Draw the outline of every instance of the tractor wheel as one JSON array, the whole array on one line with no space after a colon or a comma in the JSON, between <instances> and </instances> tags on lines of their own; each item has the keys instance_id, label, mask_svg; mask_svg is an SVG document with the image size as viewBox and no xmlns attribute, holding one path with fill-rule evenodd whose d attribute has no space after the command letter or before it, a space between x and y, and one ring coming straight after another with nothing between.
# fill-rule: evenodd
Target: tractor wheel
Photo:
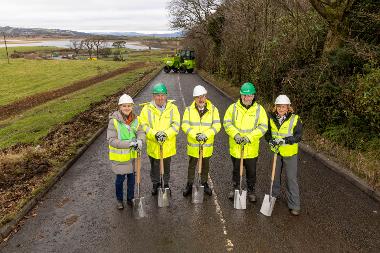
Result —
<instances>
[{"instance_id":1,"label":"tractor wheel","mask_svg":"<svg viewBox=\"0 0 380 253\"><path fill-rule=\"evenodd\" d=\"M179 72L182 73L186 73L186 68L184 67L180 67Z\"/></svg>"},{"instance_id":2,"label":"tractor wheel","mask_svg":"<svg viewBox=\"0 0 380 253\"><path fill-rule=\"evenodd\" d=\"M187 69L188 74L189 73L193 73L193 70L195 69Z\"/></svg>"},{"instance_id":3,"label":"tractor wheel","mask_svg":"<svg viewBox=\"0 0 380 253\"><path fill-rule=\"evenodd\" d=\"M173 68L173 72L176 73L178 72L178 69L177 68Z\"/></svg>"},{"instance_id":4,"label":"tractor wheel","mask_svg":"<svg viewBox=\"0 0 380 253\"><path fill-rule=\"evenodd\" d=\"M164 70L165 73L169 73L171 70L172 69L168 66L166 66L165 65Z\"/></svg>"}]
</instances>

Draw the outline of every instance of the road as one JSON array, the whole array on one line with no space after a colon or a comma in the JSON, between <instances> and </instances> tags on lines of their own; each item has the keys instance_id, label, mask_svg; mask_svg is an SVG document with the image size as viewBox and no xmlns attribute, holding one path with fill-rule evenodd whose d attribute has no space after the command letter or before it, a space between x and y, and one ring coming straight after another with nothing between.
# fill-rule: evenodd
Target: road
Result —
<instances>
[{"instance_id":1,"label":"road","mask_svg":"<svg viewBox=\"0 0 380 253\"><path fill-rule=\"evenodd\" d=\"M142 192L145 197L148 218L136 220L132 217L132 209L128 207L122 211L116 210L114 194L114 176L109 166L105 132L100 136L43 199L31 216L14 236L8 241L0 251L4 252L380 252L380 204L338 175L307 154L300 152L299 168L302 212L298 218L290 215L283 197L277 200L272 217L265 217L259 212L264 194L269 192L270 176L270 154L264 142L261 143L261 153L258 161L257 186L258 203L254 204L248 203L247 210L234 210L232 202L226 197L231 189L232 166L228 152L227 136L223 130L217 135L213 159L211 159L210 182L215 194L210 197L206 196L203 205L193 205L191 199L182 197L182 190L186 182L187 170L186 142L185 135L181 132L178 139L177 155L172 159L171 185L172 195L169 208L157 208L157 199L150 194L151 185L149 175L150 166L146 154L143 155ZM182 116L185 105L192 103L192 90L195 85L202 84L208 91L208 96L218 108L223 119L224 113L231 101L211 86L203 82L197 74L170 74L160 73L135 100L139 103L151 100L150 88L154 83L163 82L168 85L169 99L175 99Z\"/></svg>"}]
</instances>

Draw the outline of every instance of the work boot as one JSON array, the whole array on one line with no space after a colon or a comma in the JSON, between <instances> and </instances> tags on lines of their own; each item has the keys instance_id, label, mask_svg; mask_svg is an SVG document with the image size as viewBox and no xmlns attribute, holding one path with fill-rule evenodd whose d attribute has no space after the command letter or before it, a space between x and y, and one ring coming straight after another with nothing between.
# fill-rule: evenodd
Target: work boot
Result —
<instances>
[{"instance_id":1,"label":"work boot","mask_svg":"<svg viewBox=\"0 0 380 253\"><path fill-rule=\"evenodd\" d=\"M207 182L203 184L204 188L204 191L207 195L212 196L212 190L209 186Z\"/></svg>"},{"instance_id":2,"label":"work boot","mask_svg":"<svg viewBox=\"0 0 380 253\"><path fill-rule=\"evenodd\" d=\"M230 200L234 200L234 194L235 190L233 190L229 192L228 197Z\"/></svg>"},{"instance_id":3,"label":"work boot","mask_svg":"<svg viewBox=\"0 0 380 253\"><path fill-rule=\"evenodd\" d=\"M119 201L118 199L117 204L117 206L116 206L118 210L123 210L124 208L123 201Z\"/></svg>"},{"instance_id":4,"label":"work boot","mask_svg":"<svg viewBox=\"0 0 380 253\"><path fill-rule=\"evenodd\" d=\"M289 210L292 215L295 216L299 216L300 212L300 210L295 209L291 209Z\"/></svg>"},{"instance_id":5,"label":"work boot","mask_svg":"<svg viewBox=\"0 0 380 253\"><path fill-rule=\"evenodd\" d=\"M185 197L189 196L192 192L192 185L191 183L187 183L185 189L183 191L183 196Z\"/></svg>"},{"instance_id":6,"label":"work boot","mask_svg":"<svg viewBox=\"0 0 380 253\"><path fill-rule=\"evenodd\" d=\"M160 185L159 183L155 183L154 182L153 187L151 192L153 196L157 195L158 193L158 189Z\"/></svg>"},{"instance_id":7,"label":"work boot","mask_svg":"<svg viewBox=\"0 0 380 253\"><path fill-rule=\"evenodd\" d=\"M255 193L251 192L248 193L248 198L249 202L253 202L252 203L257 201L256 198L256 197Z\"/></svg>"},{"instance_id":8,"label":"work boot","mask_svg":"<svg viewBox=\"0 0 380 253\"><path fill-rule=\"evenodd\" d=\"M133 199L127 199L127 205L131 207L133 207Z\"/></svg>"}]
</instances>

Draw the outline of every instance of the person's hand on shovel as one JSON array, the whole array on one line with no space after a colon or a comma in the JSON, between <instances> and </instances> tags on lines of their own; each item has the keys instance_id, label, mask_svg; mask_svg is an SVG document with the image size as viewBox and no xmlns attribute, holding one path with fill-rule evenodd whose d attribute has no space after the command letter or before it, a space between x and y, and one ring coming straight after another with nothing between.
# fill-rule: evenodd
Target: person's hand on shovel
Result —
<instances>
[{"instance_id":1,"label":"person's hand on shovel","mask_svg":"<svg viewBox=\"0 0 380 253\"><path fill-rule=\"evenodd\" d=\"M198 133L196 136L196 140L199 142L203 143L207 141L207 139L208 139L206 135L202 133Z\"/></svg>"},{"instance_id":2,"label":"person's hand on shovel","mask_svg":"<svg viewBox=\"0 0 380 253\"><path fill-rule=\"evenodd\" d=\"M166 141L167 137L166 133L163 131L158 131L155 136L156 140L161 143L162 143Z\"/></svg>"}]
</instances>

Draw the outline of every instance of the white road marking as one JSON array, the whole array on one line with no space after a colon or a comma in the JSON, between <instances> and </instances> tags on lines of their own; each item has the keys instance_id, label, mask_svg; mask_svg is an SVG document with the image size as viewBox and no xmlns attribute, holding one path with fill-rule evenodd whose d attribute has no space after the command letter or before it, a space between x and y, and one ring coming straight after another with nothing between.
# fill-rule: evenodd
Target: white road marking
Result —
<instances>
[{"instance_id":1,"label":"white road marking","mask_svg":"<svg viewBox=\"0 0 380 253\"><path fill-rule=\"evenodd\" d=\"M226 225L226 221L224 218L222 210L220 204L219 204L217 195L215 191L214 190L213 198L216 209L216 212L221 222L223 230L223 233L225 237L225 242L226 242L225 246L227 251L232 251L234 246L232 242L228 237L227 229ZM180 78L180 74L178 74L178 81L180 94L183 104L184 108L186 108L186 105L184 97L182 91ZM209 179L211 189L214 189L213 182L209 174L208 176L208 181Z\"/></svg>"}]
</instances>

